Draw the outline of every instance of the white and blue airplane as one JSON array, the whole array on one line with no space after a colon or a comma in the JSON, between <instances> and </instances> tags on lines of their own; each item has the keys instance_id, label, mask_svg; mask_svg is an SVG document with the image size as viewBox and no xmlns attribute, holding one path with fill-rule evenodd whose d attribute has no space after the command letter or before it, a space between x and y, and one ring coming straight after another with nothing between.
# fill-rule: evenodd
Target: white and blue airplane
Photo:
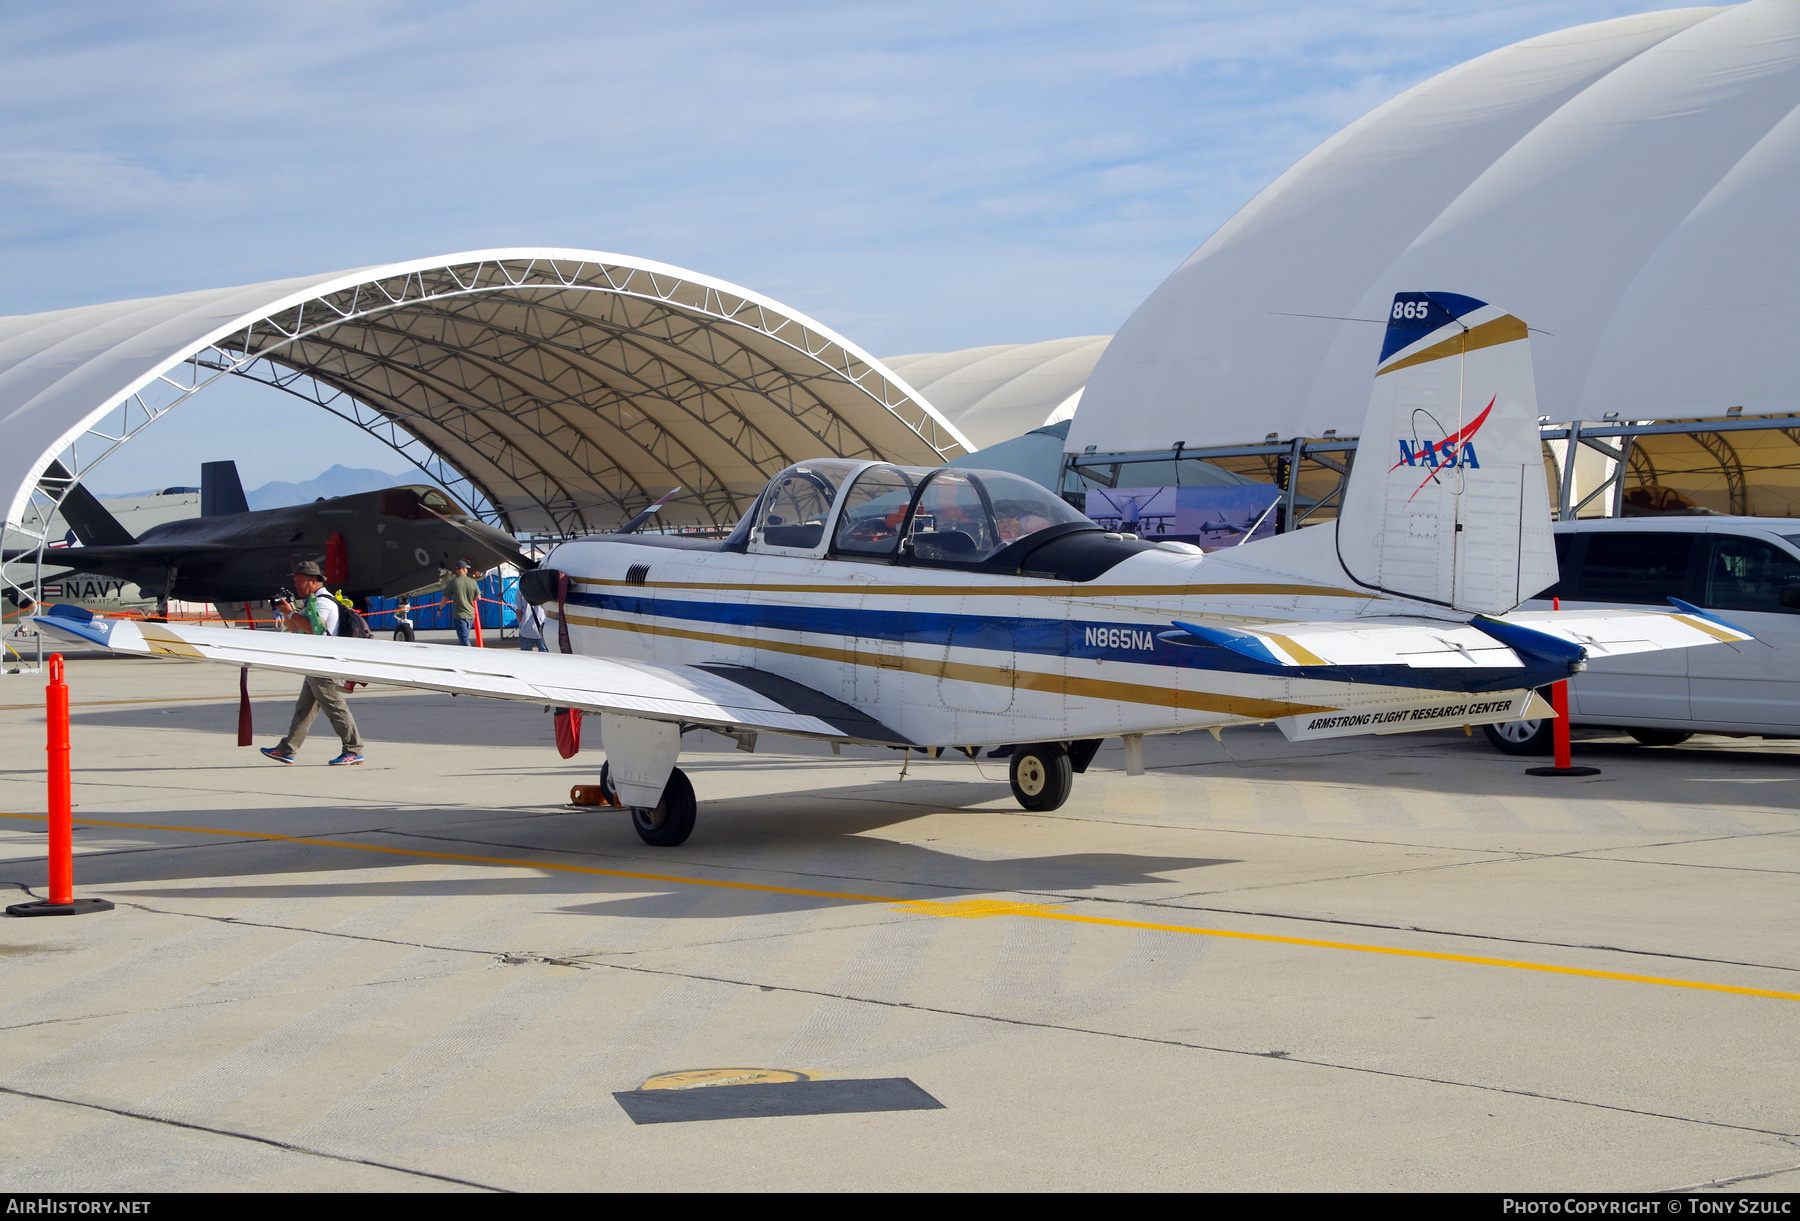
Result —
<instances>
[{"instance_id":1,"label":"white and blue airplane","mask_svg":"<svg viewBox=\"0 0 1800 1221\"><path fill-rule=\"evenodd\" d=\"M1449 727L1550 715L1536 689L1581 670L1589 658L1750 638L1732 625L1682 603L1675 611L1516 612L1516 607L1557 579L1526 324L1493 306L1451 293L1399 293L1391 309L1362 440L1337 521L1216 552L1105 531L1044 488L1009 473L825 459L800 463L777 474L727 539L620 534L563 542L523 578L529 598L551 609L559 653L503 653L446 646L109 620L59 606L34 618L43 630L126 654L155 654L538 703L598 715L607 764L600 787L650 845L680 845L695 823L694 789L676 764L685 732L706 728L752 749L760 733L937 752L1009 747L1012 793L1027 810L1057 809L1106 737L1123 738L1127 772L1141 771L1143 735L1271 721L1291 739Z\"/></svg>"}]
</instances>

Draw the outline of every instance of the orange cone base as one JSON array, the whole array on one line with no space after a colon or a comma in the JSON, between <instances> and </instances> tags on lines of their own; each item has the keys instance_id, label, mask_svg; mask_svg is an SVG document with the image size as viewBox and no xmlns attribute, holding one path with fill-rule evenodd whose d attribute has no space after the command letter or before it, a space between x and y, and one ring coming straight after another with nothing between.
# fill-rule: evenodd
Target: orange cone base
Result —
<instances>
[{"instance_id":1,"label":"orange cone base","mask_svg":"<svg viewBox=\"0 0 1800 1221\"><path fill-rule=\"evenodd\" d=\"M1588 766L1573 766L1565 767L1544 766L1525 769L1525 774L1535 776L1562 777L1581 777L1601 774L1601 769Z\"/></svg>"},{"instance_id":2,"label":"orange cone base","mask_svg":"<svg viewBox=\"0 0 1800 1221\"><path fill-rule=\"evenodd\" d=\"M602 785L576 785L570 789L570 804L578 806L605 806L617 808L621 805L617 800L609 800Z\"/></svg>"},{"instance_id":3,"label":"orange cone base","mask_svg":"<svg viewBox=\"0 0 1800 1221\"><path fill-rule=\"evenodd\" d=\"M7 915L18 917L74 915L113 910L114 906L111 902L100 899L76 899L66 904L58 904L43 900L10 905L5 910Z\"/></svg>"}]
</instances>

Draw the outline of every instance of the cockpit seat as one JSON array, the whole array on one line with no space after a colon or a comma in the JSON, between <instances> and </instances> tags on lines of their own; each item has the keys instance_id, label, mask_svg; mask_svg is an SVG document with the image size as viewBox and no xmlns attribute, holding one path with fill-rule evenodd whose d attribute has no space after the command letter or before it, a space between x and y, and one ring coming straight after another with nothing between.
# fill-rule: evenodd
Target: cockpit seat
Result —
<instances>
[{"instance_id":1,"label":"cockpit seat","mask_svg":"<svg viewBox=\"0 0 1800 1221\"><path fill-rule=\"evenodd\" d=\"M823 525L820 521L801 525L769 525L764 527L763 536L766 543L773 546L800 548L812 548L818 546L823 534Z\"/></svg>"},{"instance_id":2,"label":"cockpit seat","mask_svg":"<svg viewBox=\"0 0 1800 1221\"><path fill-rule=\"evenodd\" d=\"M948 530L917 533L912 537L912 549L915 556L922 560L961 561L975 558L979 550L972 536L962 530Z\"/></svg>"}]
</instances>

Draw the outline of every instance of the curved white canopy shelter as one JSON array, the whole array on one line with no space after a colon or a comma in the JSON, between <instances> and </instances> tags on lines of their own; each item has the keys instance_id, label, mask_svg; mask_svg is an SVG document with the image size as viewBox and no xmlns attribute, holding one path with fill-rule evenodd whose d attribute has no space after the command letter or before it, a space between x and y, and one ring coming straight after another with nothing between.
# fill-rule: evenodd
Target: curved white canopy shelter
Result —
<instances>
[{"instance_id":1,"label":"curved white canopy shelter","mask_svg":"<svg viewBox=\"0 0 1800 1221\"><path fill-rule=\"evenodd\" d=\"M1083 336L1034 343L994 345L941 353L915 354L884 358L884 363L931 400L933 406L977 445L987 447L1073 416L1088 378L1111 336Z\"/></svg>"},{"instance_id":2,"label":"curved white canopy shelter","mask_svg":"<svg viewBox=\"0 0 1800 1221\"><path fill-rule=\"evenodd\" d=\"M1800 247L1792 228L1800 177L1800 4L1756 0L1739 6L1649 12L1526 40L1451 69L1383 105L1305 156L1224 225L1129 318L1093 372L1068 442L1070 451L1126 452L1217 445L1360 431L1382 328L1339 318L1381 319L1396 290L1448 290L1499 304L1539 330L1532 342L1542 410L1553 420L1715 418L1738 406L1745 415L1795 415L1800 375Z\"/></svg>"},{"instance_id":3,"label":"curved white canopy shelter","mask_svg":"<svg viewBox=\"0 0 1800 1221\"><path fill-rule=\"evenodd\" d=\"M21 525L45 466L67 447L78 475L115 445L218 377L241 374L289 390L363 427L436 476L480 515L515 531L563 534L613 527L677 483L686 490L662 515L670 525L733 522L774 473L797 460L826 455L934 465L974 446L894 373L849 341L804 315L741 287L667 265L600 252L529 248L475 252L253 285L0 319L0 486L8 524Z\"/></svg>"}]
</instances>

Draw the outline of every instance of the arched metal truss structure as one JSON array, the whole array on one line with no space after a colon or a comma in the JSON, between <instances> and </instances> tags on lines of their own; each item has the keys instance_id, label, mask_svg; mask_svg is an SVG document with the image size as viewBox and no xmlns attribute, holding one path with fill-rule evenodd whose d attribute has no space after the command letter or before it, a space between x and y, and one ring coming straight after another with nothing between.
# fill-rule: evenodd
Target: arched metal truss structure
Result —
<instances>
[{"instance_id":1,"label":"arched metal truss structure","mask_svg":"<svg viewBox=\"0 0 1800 1221\"><path fill-rule=\"evenodd\" d=\"M239 375L288 391L355 424L439 479L477 515L521 533L567 535L611 528L678 483L685 493L662 514L667 524L721 526L735 520L772 474L796 460L827 455L932 465L975 447L905 382L855 345L806 316L746 289L675 267L613 254L565 249L511 249L464 254L290 280L0 319L0 492L6 493L3 539L9 553L39 546L62 489L40 481L56 457L78 478L154 421L220 378Z\"/></svg>"},{"instance_id":2,"label":"arched metal truss structure","mask_svg":"<svg viewBox=\"0 0 1800 1221\"><path fill-rule=\"evenodd\" d=\"M641 508L672 483L683 484L686 519L707 525L728 522L776 469L814 453L932 463L972 449L956 429L879 362L817 322L748 290L674 267L594 251L503 249L324 276L0 320L1 430L36 453L0 458L13 523L50 458L87 435L92 457L74 464L78 476L118 443L222 375L242 375L294 392L366 429L430 470L434 463L478 511L513 529L559 534L606 528ZM116 411L122 417L112 428L95 428Z\"/></svg>"}]
</instances>

